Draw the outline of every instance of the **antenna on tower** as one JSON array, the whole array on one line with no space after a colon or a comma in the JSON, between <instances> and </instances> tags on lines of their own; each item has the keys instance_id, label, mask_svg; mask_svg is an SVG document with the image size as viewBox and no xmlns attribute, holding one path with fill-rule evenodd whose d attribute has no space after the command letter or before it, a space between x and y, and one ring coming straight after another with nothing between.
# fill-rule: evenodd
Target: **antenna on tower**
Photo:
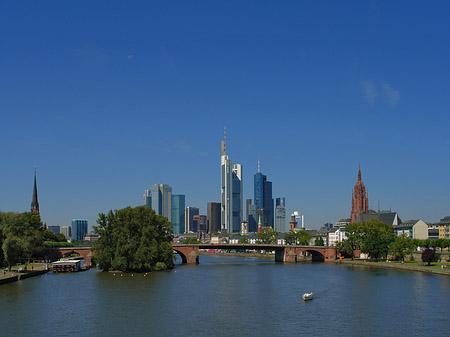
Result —
<instances>
[{"instance_id":1,"label":"antenna on tower","mask_svg":"<svg viewBox=\"0 0 450 337\"><path fill-rule=\"evenodd\" d=\"M258 157L258 173L260 173L260 160Z\"/></svg>"},{"instance_id":2,"label":"antenna on tower","mask_svg":"<svg viewBox=\"0 0 450 337\"><path fill-rule=\"evenodd\" d=\"M224 126L224 150L226 150L226 126Z\"/></svg>"},{"instance_id":3,"label":"antenna on tower","mask_svg":"<svg viewBox=\"0 0 450 337\"><path fill-rule=\"evenodd\" d=\"M378 212L380 215L380 201L378 201Z\"/></svg>"}]
</instances>

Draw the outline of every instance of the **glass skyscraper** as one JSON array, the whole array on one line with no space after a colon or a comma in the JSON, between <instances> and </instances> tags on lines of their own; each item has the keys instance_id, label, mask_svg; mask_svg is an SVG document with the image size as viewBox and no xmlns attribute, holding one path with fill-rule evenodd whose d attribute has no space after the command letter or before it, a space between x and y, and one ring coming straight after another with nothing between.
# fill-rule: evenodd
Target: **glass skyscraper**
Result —
<instances>
[{"instance_id":1,"label":"glass skyscraper","mask_svg":"<svg viewBox=\"0 0 450 337\"><path fill-rule=\"evenodd\" d=\"M171 222L172 214L172 189L169 185L163 184L156 184L152 186L152 209L157 213L155 214L161 215L167 218L169 222Z\"/></svg>"},{"instance_id":2,"label":"glass skyscraper","mask_svg":"<svg viewBox=\"0 0 450 337\"><path fill-rule=\"evenodd\" d=\"M143 196L143 205L147 207L152 207L152 194L151 190L145 190L145 192Z\"/></svg>"},{"instance_id":3,"label":"glass skyscraper","mask_svg":"<svg viewBox=\"0 0 450 337\"><path fill-rule=\"evenodd\" d=\"M260 164L258 159L258 172L254 176L254 204L258 211L258 220L261 216L262 227L274 227L274 208L272 194L272 182L268 181L266 176L260 172Z\"/></svg>"},{"instance_id":4,"label":"glass skyscraper","mask_svg":"<svg viewBox=\"0 0 450 337\"><path fill-rule=\"evenodd\" d=\"M71 231L71 239L74 240L83 240L85 235L87 235L88 231L88 221L84 219L74 219L72 220Z\"/></svg>"},{"instance_id":5,"label":"glass skyscraper","mask_svg":"<svg viewBox=\"0 0 450 337\"><path fill-rule=\"evenodd\" d=\"M180 234L184 233L185 227L185 195L172 195L172 217L171 215L172 221L172 226L173 234Z\"/></svg>"},{"instance_id":6,"label":"glass skyscraper","mask_svg":"<svg viewBox=\"0 0 450 337\"><path fill-rule=\"evenodd\" d=\"M275 220L275 230L282 233L290 231L289 230L289 229L286 222L286 211L285 198L283 197L281 198L276 198Z\"/></svg>"}]
</instances>

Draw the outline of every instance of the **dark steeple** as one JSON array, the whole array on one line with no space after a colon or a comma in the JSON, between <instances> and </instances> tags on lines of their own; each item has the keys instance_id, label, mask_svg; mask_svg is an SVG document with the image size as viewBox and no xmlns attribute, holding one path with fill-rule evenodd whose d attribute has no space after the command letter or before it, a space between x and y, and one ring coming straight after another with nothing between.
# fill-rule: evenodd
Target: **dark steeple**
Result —
<instances>
[{"instance_id":1,"label":"dark steeple","mask_svg":"<svg viewBox=\"0 0 450 337\"><path fill-rule=\"evenodd\" d=\"M35 167L34 177L34 181L33 196L31 206L31 214L34 215L38 215L40 214L39 210L38 195L37 190L36 173L36 169Z\"/></svg>"}]
</instances>

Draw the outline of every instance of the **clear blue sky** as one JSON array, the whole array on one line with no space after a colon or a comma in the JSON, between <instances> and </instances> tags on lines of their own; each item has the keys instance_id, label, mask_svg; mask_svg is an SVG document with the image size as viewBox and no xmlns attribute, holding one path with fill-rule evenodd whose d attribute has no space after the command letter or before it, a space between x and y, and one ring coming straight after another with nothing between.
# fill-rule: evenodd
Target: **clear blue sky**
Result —
<instances>
[{"instance_id":1,"label":"clear blue sky","mask_svg":"<svg viewBox=\"0 0 450 337\"><path fill-rule=\"evenodd\" d=\"M86 218L92 226L100 212L141 204L143 191L156 183L170 184L175 194L185 194L187 206L197 206L206 214L206 202L220 200L220 142L226 124L228 154L234 163L244 164L244 198L253 198L253 175L257 169L257 159L261 157L261 170L273 183L274 197L285 196L289 215L294 209L304 213L308 227L314 228L350 215L352 189L356 181L359 162L368 194L370 208L393 208L403 220L422 218L426 221L436 221L450 213L450 1L290 1L278 2L254 1L78 2L56 1L7 1L0 3L0 211L29 211L32 196L33 166L37 165L39 197L42 219L48 224L69 225L72 218Z\"/></svg>"}]
</instances>

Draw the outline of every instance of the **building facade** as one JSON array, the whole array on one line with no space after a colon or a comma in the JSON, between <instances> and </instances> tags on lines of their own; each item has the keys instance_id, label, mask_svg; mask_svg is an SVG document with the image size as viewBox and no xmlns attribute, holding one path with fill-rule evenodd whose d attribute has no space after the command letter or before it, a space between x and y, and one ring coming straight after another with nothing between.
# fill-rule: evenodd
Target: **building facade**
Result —
<instances>
[{"instance_id":1,"label":"building facade","mask_svg":"<svg viewBox=\"0 0 450 337\"><path fill-rule=\"evenodd\" d=\"M147 207L152 207L152 191L150 190L145 190L143 197L143 205Z\"/></svg>"},{"instance_id":2,"label":"building facade","mask_svg":"<svg viewBox=\"0 0 450 337\"><path fill-rule=\"evenodd\" d=\"M193 218L194 223L197 229L195 232L203 233L207 233L208 227L207 216L205 215L201 215L197 214L199 215L194 215Z\"/></svg>"},{"instance_id":3,"label":"building facade","mask_svg":"<svg viewBox=\"0 0 450 337\"><path fill-rule=\"evenodd\" d=\"M75 240L83 240L85 235L88 234L88 221L84 219L74 219L72 220L71 229L71 237L72 241Z\"/></svg>"},{"instance_id":4,"label":"building facade","mask_svg":"<svg viewBox=\"0 0 450 337\"><path fill-rule=\"evenodd\" d=\"M444 218L440 219L440 222L436 224L437 229L438 227L439 233L439 238L445 239L449 239L450 237L450 216L445 216Z\"/></svg>"},{"instance_id":5,"label":"building facade","mask_svg":"<svg viewBox=\"0 0 450 337\"><path fill-rule=\"evenodd\" d=\"M71 226L64 226L62 227L61 228L61 234L63 234L65 236L66 240L70 240L71 236Z\"/></svg>"},{"instance_id":6,"label":"building facade","mask_svg":"<svg viewBox=\"0 0 450 337\"><path fill-rule=\"evenodd\" d=\"M369 210L367 192L366 194L365 186L361 178L361 171L359 167L357 184L356 182L352 196L352 201L351 220L352 224L354 222L359 214L367 213Z\"/></svg>"},{"instance_id":7,"label":"building facade","mask_svg":"<svg viewBox=\"0 0 450 337\"><path fill-rule=\"evenodd\" d=\"M169 222L171 222L172 210L172 189L169 185L165 184L156 184L152 186L152 209L155 210L156 214L161 215L167 218Z\"/></svg>"},{"instance_id":8,"label":"building facade","mask_svg":"<svg viewBox=\"0 0 450 337\"><path fill-rule=\"evenodd\" d=\"M185 195L172 195L172 199L171 206L172 206L171 213L171 219L173 234L178 235L184 233L185 229Z\"/></svg>"},{"instance_id":9,"label":"building facade","mask_svg":"<svg viewBox=\"0 0 450 337\"><path fill-rule=\"evenodd\" d=\"M233 165L232 162L226 154L226 132L224 138L221 142L221 231L230 232L240 232L240 224L242 219L243 185L242 165L238 164Z\"/></svg>"},{"instance_id":10,"label":"building facade","mask_svg":"<svg viewBox=\"0 0 450 337\"><path fill-rule=\"evenodd\" d=\"M61 233L61 227L58 225L49 225L48 227L47 225L47 229L51 231L56 234L57 234Z\"/></svg>"},{"instance_id":11,"label":"building facade","mask_svg":"<svg viewBox=\"0 0 450 337\"><path fill-rule=\"evenodd\" d=\"M258 159L258 172L254 176L254 204L256 205L258 212L258 217L261 217L263 227L270 227L274 228L274 201L272 197L272 182L267 180L267 176L263 175L260 171L260 162Z\"/></svg>"},{"instance_id":12,"label":"building facade","mask_svg":"<svg viewBox=\"0 0 450 337\"><path fill-rule=\"evenodd\" d=\"M208 228L208 232L212 234L215 233L220 232L221 228L221 204L217 202L209 202L207 205L207 212Z\"/></svg>"},{"instance_id":13,"label":"building facade","mask_svg":"<svg viewBox=\"0 0 450 337\"><path fill-rule=\"evenodd\" d=\"M394 233L398 236L404 235L405 236L414 239L419 239L423 240L428 239L428 225L422 220L410 220L402 223L398 225L394 226Z\"/></svg>"},{"instance_id":14,"label":"building facade","mask_svg":"<svg viewBox=\"0 0 450 337\"><path fill-rule=\"evenodd\" d=\"M286 211L285 198L283 197L281 198L276 198L275 219L275 229L276 231L281 233L288 232L289 228L286 223Z\"/></svg>"},{"instance_id":15,"label":"building facade","mask_svg":"<svg viewBox=\"0 0 450 337\"><path fill-rule=\"evenodd\" d=\"M199 215L199 208L195 207L186 207L185 210L185 233L193 233L197 232L198 228L198 221L194 221L194 217L195 215Z\"/></svg>"}]
</instances>

